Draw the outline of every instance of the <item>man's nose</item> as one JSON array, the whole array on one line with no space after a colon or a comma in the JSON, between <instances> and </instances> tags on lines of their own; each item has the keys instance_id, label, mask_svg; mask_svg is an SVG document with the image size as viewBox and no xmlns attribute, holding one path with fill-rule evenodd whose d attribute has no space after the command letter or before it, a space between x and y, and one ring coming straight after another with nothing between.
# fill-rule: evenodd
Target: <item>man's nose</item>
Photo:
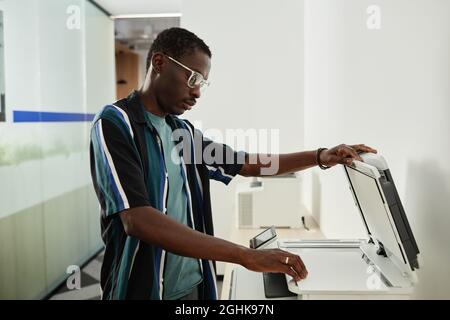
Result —
<instances>
[{"instance_id":1,"label":"man's nose","mask_svg":"<svg viewBox=\"0 0 450 320\"><path fill-rule=\"evenodd\" d=\"M200 85L195 85L197 86L193 86L195 87L190 89L190 93L191 97L195 98L196 99L200 98L201 94L200 87Z\"/></svg>"}]
</instances>

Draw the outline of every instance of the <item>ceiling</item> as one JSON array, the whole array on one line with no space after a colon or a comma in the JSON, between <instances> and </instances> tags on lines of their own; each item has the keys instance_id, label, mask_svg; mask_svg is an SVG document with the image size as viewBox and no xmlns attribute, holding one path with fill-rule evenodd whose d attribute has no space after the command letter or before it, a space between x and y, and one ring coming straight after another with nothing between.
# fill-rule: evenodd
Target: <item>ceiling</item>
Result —
<instances>
[{"instance_id":1,"label":"ceiling","mask_svg":"<svg viewBox=\"0 0 450 320\"><path fill-rule=\"evenodd\" d=\"M136 18L132 19L121 19L115 20L115 39L133 50L148 50L152 42L159 32L165 29L176 26L180 24L179 18Z\"/></svg>"},{"instance_id":2,"label":"ceiling","mask_svg":"<svg viewBox=\"0 0 450 320\"><path fill-rule=\"evenodd\" d=\"M173 13L181 13L182 0L115 0L93 0L98 4L114 16L118 15L131 14L150 14Z\"/></svg>"},{"instance_id":3,"label":"ceiling","mask_svg":"<svg viewBox=\"0 0 450 320\"><path fill-rule=\"evenodd\" d=\"M168 28L180 25L180 17L175 15L181 15L182 0L94 0L90 0L98 5L111 14L114 19L115 27L115 39L132 50L148 50L152 42L161 31ZM160 17L156 18L152 17L139 18L135 17L131 18L123 18L117 16L132 15L154 15L159 13L160 15L170 14L169 17Z\"/></svg>"}]
</instances>

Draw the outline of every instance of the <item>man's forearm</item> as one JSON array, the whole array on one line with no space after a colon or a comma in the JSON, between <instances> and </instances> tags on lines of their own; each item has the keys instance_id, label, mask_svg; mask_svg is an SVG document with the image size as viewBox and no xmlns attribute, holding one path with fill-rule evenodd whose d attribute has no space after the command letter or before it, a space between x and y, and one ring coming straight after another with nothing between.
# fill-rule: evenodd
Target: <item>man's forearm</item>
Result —
<instances>
[{"instance_id":1,"label":"man's forearm","mask_svg":"<svg viewBox=\"0 0 450 320\"><path fill-rule=\"evenodd\" d=\"M190 228L165 215L153 208L149 207L140 207L127 210L120 213L126 233L150 244L159 246L169 251L179 255L211 260L221 261L242 264L244 255L249 249L224 240L201 233Z\"/></svg>"},{"instance_id":2,"label":"man's forearm","mask_svg":"<svg viewBox=\"0 0 450 320\"><path fill-rule=\"evenodd\" d=\"M241 170L239 175L248 176L263 176L280 175L294 172L310 168L317 165L316 156L316 151L304 151L302 152L275 155L251 154L246 158L246 161ZM265 170L265 173L263 169L275 168L277 170Z\"/></svg>"}]
</instances>

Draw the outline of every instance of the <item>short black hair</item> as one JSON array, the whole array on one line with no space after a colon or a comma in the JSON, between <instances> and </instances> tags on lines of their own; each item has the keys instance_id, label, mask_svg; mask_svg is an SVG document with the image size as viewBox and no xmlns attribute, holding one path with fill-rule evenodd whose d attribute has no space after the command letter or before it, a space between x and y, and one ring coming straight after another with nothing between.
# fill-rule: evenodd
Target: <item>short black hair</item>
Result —
<instances>
[{"instance_id":1,"label":"short black hair","mask_svg":"<svg viewBox=\"0 0 450 320\"><path fill-rule=\"evenodd\" d=\"M151 64L152 55L156 52L162 52L172 56L174 59L178 58L187 53L191 53L196 50L200 50L207 54L211 58L212 55L210 50L203 40L198 37L193 33L185 29L177 27L173 27L162 31L158 35L155 40L154 40L148 53L147 59L146 70L148 70Z\"/></svg>"}]
</instances>

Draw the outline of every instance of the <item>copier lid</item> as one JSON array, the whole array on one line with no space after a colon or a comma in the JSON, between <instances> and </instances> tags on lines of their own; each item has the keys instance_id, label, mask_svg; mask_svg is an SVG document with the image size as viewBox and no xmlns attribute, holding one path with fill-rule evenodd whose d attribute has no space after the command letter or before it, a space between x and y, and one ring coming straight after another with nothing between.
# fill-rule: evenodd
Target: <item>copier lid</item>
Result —
<instances>
[{"instance_id":1,"label":"copier lid","mask_svg":"<svg viewBox=\"0 0 450 320\"><path fill-rule=\"evenodd\" d=\"M361 154L364 162L354 161L352 165L348 166L344 166L345 172L349 182L351 191L368 233L371 240L376 242L380 247L380 254L386 254L392 261L392 256L396 257L396 261L402 263L412 271L418 267L417 255L419 251L407 218L385 159L379 154Z\"/></svg>"}]
</instances>

